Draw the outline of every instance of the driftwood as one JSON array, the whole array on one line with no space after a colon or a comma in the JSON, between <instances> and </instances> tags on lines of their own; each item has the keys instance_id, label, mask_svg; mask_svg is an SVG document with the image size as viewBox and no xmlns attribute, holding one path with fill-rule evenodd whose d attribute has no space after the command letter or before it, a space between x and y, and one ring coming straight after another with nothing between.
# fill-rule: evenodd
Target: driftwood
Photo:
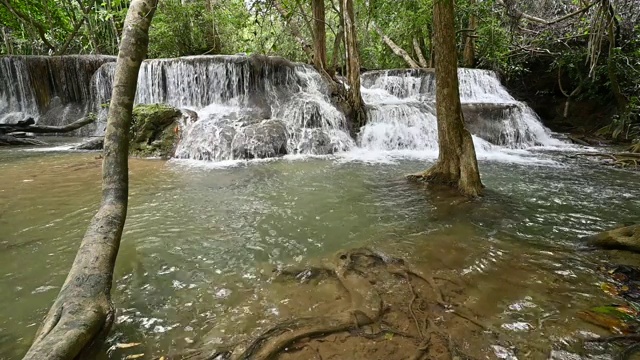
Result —
<instances>
[{"instance_id":1,"label":"driftwood","mask_svg":"<svg viewBox=\"0 0 640 360\"><path fill-rule=\"evenodd\" d=\"M48 145L44 142L31 138L24 137L24 133L44 134L67 133L78 129L96 121L95 115L91 114L83 118L72 123L62 126L57 126L37 125L33 119L31 118L21 121L15 124L0 124L0 146L15 145Z\"/></svg>"},{"instance_id":2,"label":"driftwood","mask_svg":"<svg viewBox=\"0 0 640 360\"><path fill-rule=\"evenodd\" d=\"M583 238L584 241L589 245L605 249L611 249L626 250L638 253L640 253L640 225L631 225L602 232Z\"/></svg>"},{"instance_id":3,"label":"driftwood","mask_svg":"<svg viewBox=\"0 0 640 360\"><path fill-rule=\"evenodd\" d=\"M91 114L72 123L62 126L56 126L38 125L30 119L13 124L0 124L0 134L8 134L16 132L22 132L42 134L49 133L47 134L56 133L65 133L73 131L96 121L95 115Z\"/></svg>"},{"instance_id":4,"label":"driftwood","mask_svg":"<svg viewBox=\"0 0 640 360\"><path fill-rule=\"evenodd\" d=\"M104 158L102 166L102 199L100 207L88 226L68 275L57 297L37 333L33 343L23 359L28 360L50 359L55 360L88 359L96 358L94 353L109 332L115 316L115 310L110 297L115 262L126 217L128 201L128 137L139 70L142 62L147 55L148 31L158 0L132 0L123 28L123 35L117 59L113 91L109 111L104 146Z\"/></svg>"}]
</instances>

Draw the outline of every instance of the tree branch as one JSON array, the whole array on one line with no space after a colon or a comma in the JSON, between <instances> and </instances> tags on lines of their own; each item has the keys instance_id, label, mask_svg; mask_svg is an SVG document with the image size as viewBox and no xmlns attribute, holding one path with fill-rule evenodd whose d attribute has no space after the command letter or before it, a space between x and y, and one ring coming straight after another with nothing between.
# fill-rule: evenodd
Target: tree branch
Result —
<instances>
[{"instance_id":1,"label":"tree branch","mask_svg":"<svg viewBox=\"0 0 640 360\"><path fill-rule=\"evenodd\" d=\"M408 65L412 68L420 68L420 65L403 49L396 44L392 39L385 35L378 25L374 22L372 22L372 26L385 43L390 47L394 54L403 58Z\"/></svg>"}]
</instances>

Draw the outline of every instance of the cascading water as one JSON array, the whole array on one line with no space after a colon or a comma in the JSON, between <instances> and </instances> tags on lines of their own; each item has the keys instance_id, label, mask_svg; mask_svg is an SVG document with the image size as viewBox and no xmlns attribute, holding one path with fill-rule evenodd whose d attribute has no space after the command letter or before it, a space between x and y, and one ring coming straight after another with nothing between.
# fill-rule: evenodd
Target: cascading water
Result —
<instances>
[{"instance_id":1,"label":"cascading water","mask_svg":"<svg viewBox=\"0 0 640 360\"><path fill-rule=\"evenodd\" d=\"M363 97L368 106L368 123L361 131L359 139L361 147L373 150L430 150L437 151L437 127L435 107L435 77L433 71L428 69L420 70L392 70L368 72L362 75ZM518 149L541 145L562 145L561 141L552 138L550 131L543 126L534 112L526 104L516 101L501 84L493 72L485 70L467 69L459 69L460 96L467 127L474 136L474 142L477 149L489 151L497 146Z\"/></svg>"},{"instance_id":2,"label":"cascading water","mask_svg":"<svg viewBox=\"0 0 640 360\"><path fill-rule=\"evenodd\" d=\"M309 66L294 64L278 58L235 56L199 56L176 59L151 60L143 62L138 81L136 103L165 103L173 106L192 109L198 112L198 120L185 128L175 156L179 158L216 161L220 160L269 157L287 154L327 154L347 150L355 145L348 133L345 116L330 103L328 91L319 74ZM107 64L98 71L94 78L100 102L107 102L110 97L111 81L115 69L113 64ZM106 110L99 117L105 118Z\"/></svg>"},{"instance_id":3,"label":"cascading water","mask_svg":"<svg viewBox=\"0 0 640 360\"><path fill-rule=\"evenodd\" d=\"M163 103L197 112L183 128L175 157L213 161L270 157L288 154L330 154L352 150L371 152L402 151L437 152L437 127L435 105L435 78L432 70L420 69L373 71L362 74L362 92L368 115L368 123L360 131L356 142L350 137L345 116L332 104L327 84L312 67L274 57L248 56L197 56L184 58L147 60L143 64L139 74L136 103ZM113 57L71 56L67 57L7 57L0 60L0 121L11 122L32 116L41 123L56 124L68 123L90 112L98 112L99 124L81 132L102 136L112 89L115 64ZM461 99L467 127L473 135L478 152L506 149L523 149L535 146L563 145L561 141L554 139L528 106L515 100L501 84L494 73L486 70L459 69Z\"/></svg>"}]
</instances>

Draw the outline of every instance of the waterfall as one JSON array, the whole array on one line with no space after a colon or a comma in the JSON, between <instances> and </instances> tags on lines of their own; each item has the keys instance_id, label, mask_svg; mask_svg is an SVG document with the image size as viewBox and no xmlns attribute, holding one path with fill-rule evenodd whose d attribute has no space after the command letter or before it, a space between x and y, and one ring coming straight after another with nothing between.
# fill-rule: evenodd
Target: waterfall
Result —
<instances>
[{"instance_id":1,"label":"waterfall","mask_svg":"<svg viewBox=\"0 0 640 360\"><path fill-rule=\"evenodd\" d=\"M165 103L176 107L194 110L198 113L198 121L185 128L175 156L181 158L213 161L275 156L287 154L329 154L348 150L355 145L347 130L346 118L331 102L326 85L319 74L310 66L292 63L277 57L217 56L195 56L176 59L150 60L143 62L139 75L136 103ZM108 103L115 64L104 64L93 77L97 89L98 103ZM99 118L106 119L106 110L102 110Z\"/></svg>"},{"instance_id":2,"label":"waterfall","mask_svg":"<svg viewBox=\"0 0 640 360\"><path fill-rule=\"evenodd\" d=\"M381 150L437 150L437 127L435 105L435 75L432 69L410 69L366 72L362 75L363 97L368 107L369 122L360 132L359 143L362 148ZM459 69L460 98L467 128L474 136L474 143L482 149L488 150L499 147L522 149L544 145L561 145L562 142L553 138L550 131L544 127L535 113L526 104L516 101L501 84L495 73L487 70L467 69Z\"/></svg>"},{"instance_id":3,"label":"waterfall","mask_svg":"<svg viewBox=\"0 0 640 360\"><path fill-rule=\"evenodd\" d=\"M311 66L295 63L277 57L239 56L196 56L171 59L144 60L140 70L135 102L139 104L163 103L191 111L191 120L183 124L175 156L179 158L213 161L270 157L292 154L332 154L356 150L368 152L393 151L438 153L434 71L427 69L402 69L366 72L362 74L362 94L369 121L360 131L356 141L350 137L345 116L332 102L327 84ZM94 56L74 56L52 57L25 56L0 58L0 122L14 122L30 116L40 123L54 125L69 123L91 112L98 113L98 123L80 131L80 135L103 135L112 90L115 67L114 57ZM530 108L512 97L493 72L485 70L459 69L460 94L466 126L473 135L477 150L490 152L505 149L525 149L538 146L555 146L564 144L553 137Z\"/></svg>"},{"instance_id":4,"label":"waterfall","mask_svg":"<svg viewBox=\"0 0 640 360\"><path fill-rule=\"evenodd\" d=\"M13 123L31 116L40 124L49 125L58 125L67 124L85 116L96 108L93 101L96 97L91 86L91 80L93 75L99 67L106 63L115 61L115 57L103 56L61 56L57 57L37 56L10 56L0 58L0 123ZM81 129L81 133L87 134L94 130L90 128Z\"/></svg>"}]
</instances>

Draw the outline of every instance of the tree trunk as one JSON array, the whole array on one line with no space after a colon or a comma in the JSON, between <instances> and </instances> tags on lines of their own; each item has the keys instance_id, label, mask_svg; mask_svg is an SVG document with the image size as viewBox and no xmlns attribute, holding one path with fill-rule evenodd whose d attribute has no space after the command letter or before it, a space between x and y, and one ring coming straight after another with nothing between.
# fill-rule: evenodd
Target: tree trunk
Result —
<instances>
[{"instance_id":1,"label":"tree trunk","mask_svg":"<svg viewBox=\"0 0 640 360\"><path fill-rule=\"evenodd\" d=\"M99 210L90 222L70 271L54 303L42 324L31 347L23 359L30 360L43 359L58 360L95 358L91 354L107 335L113 322L115 313L110 297L114 267L127 211L128 195L128 135L139 70L142 61L146 56L148 44L148 31L158 0L133 0L127 14L117 61L104 145L104 157L102 169L102 200Z\"/></svg>"},{"instance_id":2,"label":"tree trunk","mask_svg":"<svg viewBox=\"0 0 640 360\"><path fill-rule=\"evenodd\" d=\"M345 39L344 40L345 45L347 78L349 86L347 97L347 101L351 109L351 116L352 120L351 129L352 134L356 133L366 122L366 115L360 89L360 64L357 43L357 39L353 0L342 0Z\"/></svg>"},{"instance_id":3,"label":"tree trunk","mask_svg":"<svg viewBox=\"0 0 640 360\"><path fill-rule=\"evenodd\" d=\"M316 68L327 69L326 58L326 33L325 10L324 0L312 0L313 25L314 47L314 63Z\"/></svg>"},{"instance_id":4,"label":"tree trunk","mask_svg":"<svg viewBox=\"0 0 640 360\"><path fill-rule=\"evenodd\" d=\"M614 50L616 46L616 26L615 15L613 12L612 6L609 1L607 10L603 10L607 12L609 48L607 62L607 69L612 92L616 101L617 108L620 113L624 113L627 106L627 100L621 90L614 59Z\"/></svg>"},{"instance_id":5,"label":"tree trunk","mask_svg":"<svg viewBox=\"0 0 640 360\"><path fill-rule=\"evenodd\" d=\"M438 160L434 166L422 173L408 176L412 180L421 180L436 184L440 184L455 187L465 196L474 197L481 195L483 187L480 178L475 151L471 135L464 126L459 93L457 70L457 57L455 44L454 9L453 0L436 0L434 4L434 20L436 61L435 65L436 83L436 96L439 154Z\"/></svg>"},{"instance_id":6,"label":"tree trunk","mask_svg":"<svg viewBox=\"0 0 640 360\"><path fill-rule=\"evenodd\" d=\"M413 43L414 51L415 52L419 62L420 66L424 68L428 67L428 63L425 57L424 56L418 40L415 36L413 39Z\"/></svg>"},{"instance_id":7,"label":"tree trunk","mask_svg":"<svg viewBox=\"0 0 640 360\"><path fill-rule=\"evenodd\" d=\"M475 15L471 14L469 18L469 25L468 23L469 30L466 34L466 39L463 56L463 63L465 67L470 68L475 67L475 40L477 24L477 19ZM475 6L476 0L470 0L470 4L473 8ZM475 9L472 10L475 11Z\"/></svg>"},{"instance_id":8,"label":"tree trunk","mask_svg":"<svg viewBox=\"0 0 640 360\"><path fill-rule=\"evenodd\" d=\"M403 49L395 43L392 39L387 36L377 24L371 23L374 29L382 39L385 44L392 50L394 54L400 57L412 68L420 68L420 65Z\"/></svg>"}]
</instances>

